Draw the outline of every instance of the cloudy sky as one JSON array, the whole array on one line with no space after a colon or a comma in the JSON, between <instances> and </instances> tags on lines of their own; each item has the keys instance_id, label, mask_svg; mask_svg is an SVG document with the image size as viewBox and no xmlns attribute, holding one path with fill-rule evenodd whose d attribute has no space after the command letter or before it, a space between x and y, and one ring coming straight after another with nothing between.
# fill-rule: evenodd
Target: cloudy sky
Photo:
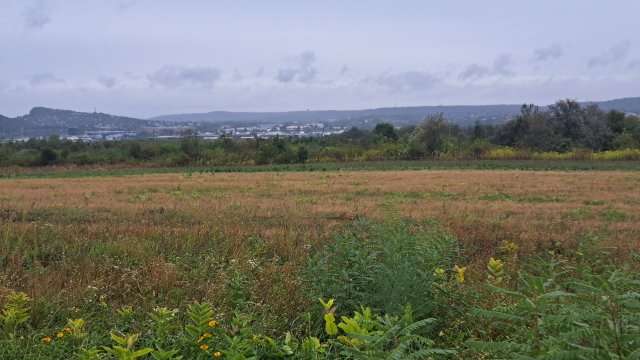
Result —
<instances>
[{"instance_id":1,"label":"cloudy sky","mask_svg":"<svg viewBox=\"0 0 640 360\"><path fill-rule=\"evenodd\" d=\"M219 110L240 111L272 111L314 109L353 109L394 106L517 103L547 104L561 98L602 100L640 95L640 0L525 0L521 1L477 0L428 1L424 0L336 0L318 1L286 0L219 0L0 0L0 115L13 116L24 114L34 105L85 111L99 111L127 116L148 117L162 114Z\"/></svg>"}]
</instances>

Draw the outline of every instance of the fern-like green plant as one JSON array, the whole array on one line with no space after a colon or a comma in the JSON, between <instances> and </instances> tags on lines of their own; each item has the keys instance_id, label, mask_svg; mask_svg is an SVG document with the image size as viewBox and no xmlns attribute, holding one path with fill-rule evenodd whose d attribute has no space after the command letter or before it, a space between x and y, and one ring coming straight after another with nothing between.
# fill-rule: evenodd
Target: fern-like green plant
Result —
<instances>
[{"instance_id":1,"label":"fern-like green plant","mask_svg":"<svg viewBox=\"0 0 640 360\"><path fill-rule=\"evenodd\" d=\"M30 307L27 305L30 299L24 292L11 292L8 296L8 301L0 313L0 324L2 332L0 333L3 338L11 338L15 337L16 329L22 324L26 323L30 317L29 313Z\"/></svg>"},{"instance_id":2,"label":"fern-like green plant","mask_svg":"<svg viewBox=\"0 0 640 360\"><path fill-rule=\"evenodd\" d=\"M469 348L505 357L564 359L619 359L634 358L640 355L640 284L637 272L630 272L607 266L604 273L598 275L582 272L576 273L576 278L566 281L550 276L534 276L524 273L520 273L520 288L516 291L509 290L486 284L488 290L512 301L490 309L475 309L472 313L489 327L474 339L469 340L465 343Z\"/></svg>"},{"instance_id":3,"label":"fern-like green plant","mask_svg":"<svg viewBox=\"0 0 640 360\"><path fill-rule=\"evenodd\" d=\"M437 348L434 341L418 333L425 328L434 324L437 320L433 318L422 319L414 322L410 306L406 306L404 317L387 316L382 317L375 315L370 308L362 307L360 312L356 311L352 316L341 316L341 321L337 326L343 332L334 339L330 339L329 343L336 348L341 358L366 359L427 359L437 355L452 355L457 352L453 350Z\"/></svg>"},{"instance_id":4,"label":"fern-like green plant","mask_svg":"<svg viewBox=\"0 0 640 360\"><path fill-rule=\"evenodd\" d=\"M182 356L177 355L180 351L176 349L169 350L165 350L160 347L156 347L158 349L151 352L151 356L156 360L180 360L184 357Z\"/></svg>"},{"instance_id":5,"label":"fern-like green plant","mask_svg":"<svg viewBox=\"0 0 640 360\"><path fill-rule=\"evenodd\" d=\"M127 334L123 336L119 336L111 332L111 337L116 344L110 347L103 347L104 350L115 358L119 360L133 360L144 356L152 352L154 350L150 348L144 348L136 350L134 348L135 343L138 342L139 334Z\"/></svg>"},{"instance_id":6,"label":"fern-like green plant","mask_svg":"<svg viewBox=\"0 0 640 360\"><path fill-rule=\"evenodd\" d=\"M148 314L154 322L155 327L155 331L156 337L163 337L168 335L179 328L174 322L175 318L175 314L173 310L170 310L164 307L159 307L152 309L154 310Z\"/></svg>"},{"instance_id":7,"label":"fern-like green plant","mask_svg":"<svg viewBox=\"0 0 640 360\"><path fill-rule=\"evenodd\" d=\"M195 302L188 306L187 314L191 323L184 328L190 336L194 340L199 338L210 329L214 326L214 312L213 308L210 304L206 303Z\"/></svg>"}]
</instances>

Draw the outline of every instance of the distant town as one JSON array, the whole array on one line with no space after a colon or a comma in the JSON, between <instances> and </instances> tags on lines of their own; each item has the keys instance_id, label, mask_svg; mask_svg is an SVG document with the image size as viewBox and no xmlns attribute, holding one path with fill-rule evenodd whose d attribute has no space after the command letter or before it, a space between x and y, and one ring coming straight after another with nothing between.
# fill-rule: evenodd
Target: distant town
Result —
<instances>
[{"instance_id":1,"label":"distant town","mask_svg":"<svg viewBox=\"0 0 640 360\"><path fill-rule=\"evenodd\" d=\"M348 128L341 126L333 126L323 123L288 123L284 124L261 124L249 126L223 125L216 130L208 131L198 131L199 124L182 124L178 126L153 126L143 127L136 131L105 128L100 130L84 131L74 127L68 128L66 134L56 134L62 140L91 142L94 141L113 141L131 139L170 140L179 139L186 134L191 134L205 140L217 140L224 137L235 139L246 139L284 137L320 137L343 133ZM0 141L27 141L31 138L46 138L44 135L34 137L13 137L2 139Z\"/></svg>"}]
</instances>

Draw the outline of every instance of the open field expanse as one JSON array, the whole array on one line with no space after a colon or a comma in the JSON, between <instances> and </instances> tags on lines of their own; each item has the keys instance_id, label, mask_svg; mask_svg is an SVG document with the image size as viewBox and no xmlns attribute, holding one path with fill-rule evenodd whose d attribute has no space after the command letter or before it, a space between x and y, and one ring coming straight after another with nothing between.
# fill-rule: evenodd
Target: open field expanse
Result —
<instances>
[{"instance_id":1,"label":"open field expanse","mask_svg":"<svg viewBox=\"0 0 640 360\"><path fill-rule=\"evenodd\" d=\"M210 279L226 274L212 269L225 269L234 261L246 262L257 257L268 262L265 273L251 280L268 287L259 292L265 301L277 301L264 295L276 283L295 288L285 277L310 254L331 239L340 226L360 216L378 220L391 212L419 220L435 220L445 231L459 238L470 262L483 264L502 240L517 242L526 255L549 246L575 247L575 238L591 233L615 248L614 254L621 260L640 245L640 174L619 172L438 171L378 172L236 173L190 175L168 174L104 178L0 180L1 253L3 268L2 287L27 291L37 298L56 298L64 292L66 298L78 301L86 296L87 286L110 285L111 276L129 276L128 270L137 271L125 300L119 288L106 294L118 301L149 300L149 295L168 296L162 292L177 292L182 296L215 298L221 283ZM193 273L192 265L202 263L206 278L183 279L185 273ZM124 264L128 266L113 273L113 266ZM158 276L158 271L170 272L172 276ZM35 286L46 282L48 286Z\"/></svg>"},{"instance_id":2,"label":"open field expanse","mask_svg":"<svg viewBox=\"0 0 640 360\"><path fill-rule=\"evenodd\" d=\"M298 315L308 309L309 299L302 289L299 274L310 256L323 250L348 224L361 217L378 221L400 215L426 227L436 224L446 233L457 237L462 249L460 263L468 266L467 281L482 283L487 260L495 255L503 241L516 243L522 260L547 251L562 253L575 252L580 242L598 239L603 246L610 247L611 258L618 263L632 263L632 252L640 249L640 172L478 170L425 170L421 171L391 171L251 173L155 174L129 176L37 179L5 179L0 181L0 300L12 291L25 291L33 300L33 322L55 325L69 318L88 317L93 313L106 324L109 320L96 314L129 305L148 311L157 306L180 308L189 301L206 300L222 313L229 313L239 297L253 303L262 326L273 331L304 327Z\"/></svg>"}]
</instances>

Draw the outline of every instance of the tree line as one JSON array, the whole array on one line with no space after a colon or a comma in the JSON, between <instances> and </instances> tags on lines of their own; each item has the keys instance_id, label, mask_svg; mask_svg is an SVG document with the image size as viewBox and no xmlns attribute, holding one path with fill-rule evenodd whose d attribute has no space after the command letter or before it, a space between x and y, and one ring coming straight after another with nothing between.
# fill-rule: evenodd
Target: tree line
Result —
<instances>
[{"instance_id":1,"label":"tree line","mask_svg":"<svg viewBox=\"0 0 640 360\"><path fill-rule=\"evenodd\" d=\"M236 140L223 134L219 140L201 140L194 131L188 131L177 141L135 140L85 142L62 140L56 136L45 139L31 139L25 142L7 142L0 144L0 166L23 166L125 164L153 166L290 164L295 163L427 159L476 159L495 158L496 154L527 159L534 154L553 155L563 159L562 154L578 154L640 148L640 117L613 110L606 112L594 104L585 106L573 100L561 100L544 109L531 104L524 104L519 115L504 124L489 125L478 122L473 126L464 128L450 122L441 114L428 116L420 125L398 129L388 122L378 123L372 131L354 127L342 133L324 137L293 138L289 137L261 138ZM640 155L640 151L630 152L632 159Z\"/></svg>"}]
</instances>

